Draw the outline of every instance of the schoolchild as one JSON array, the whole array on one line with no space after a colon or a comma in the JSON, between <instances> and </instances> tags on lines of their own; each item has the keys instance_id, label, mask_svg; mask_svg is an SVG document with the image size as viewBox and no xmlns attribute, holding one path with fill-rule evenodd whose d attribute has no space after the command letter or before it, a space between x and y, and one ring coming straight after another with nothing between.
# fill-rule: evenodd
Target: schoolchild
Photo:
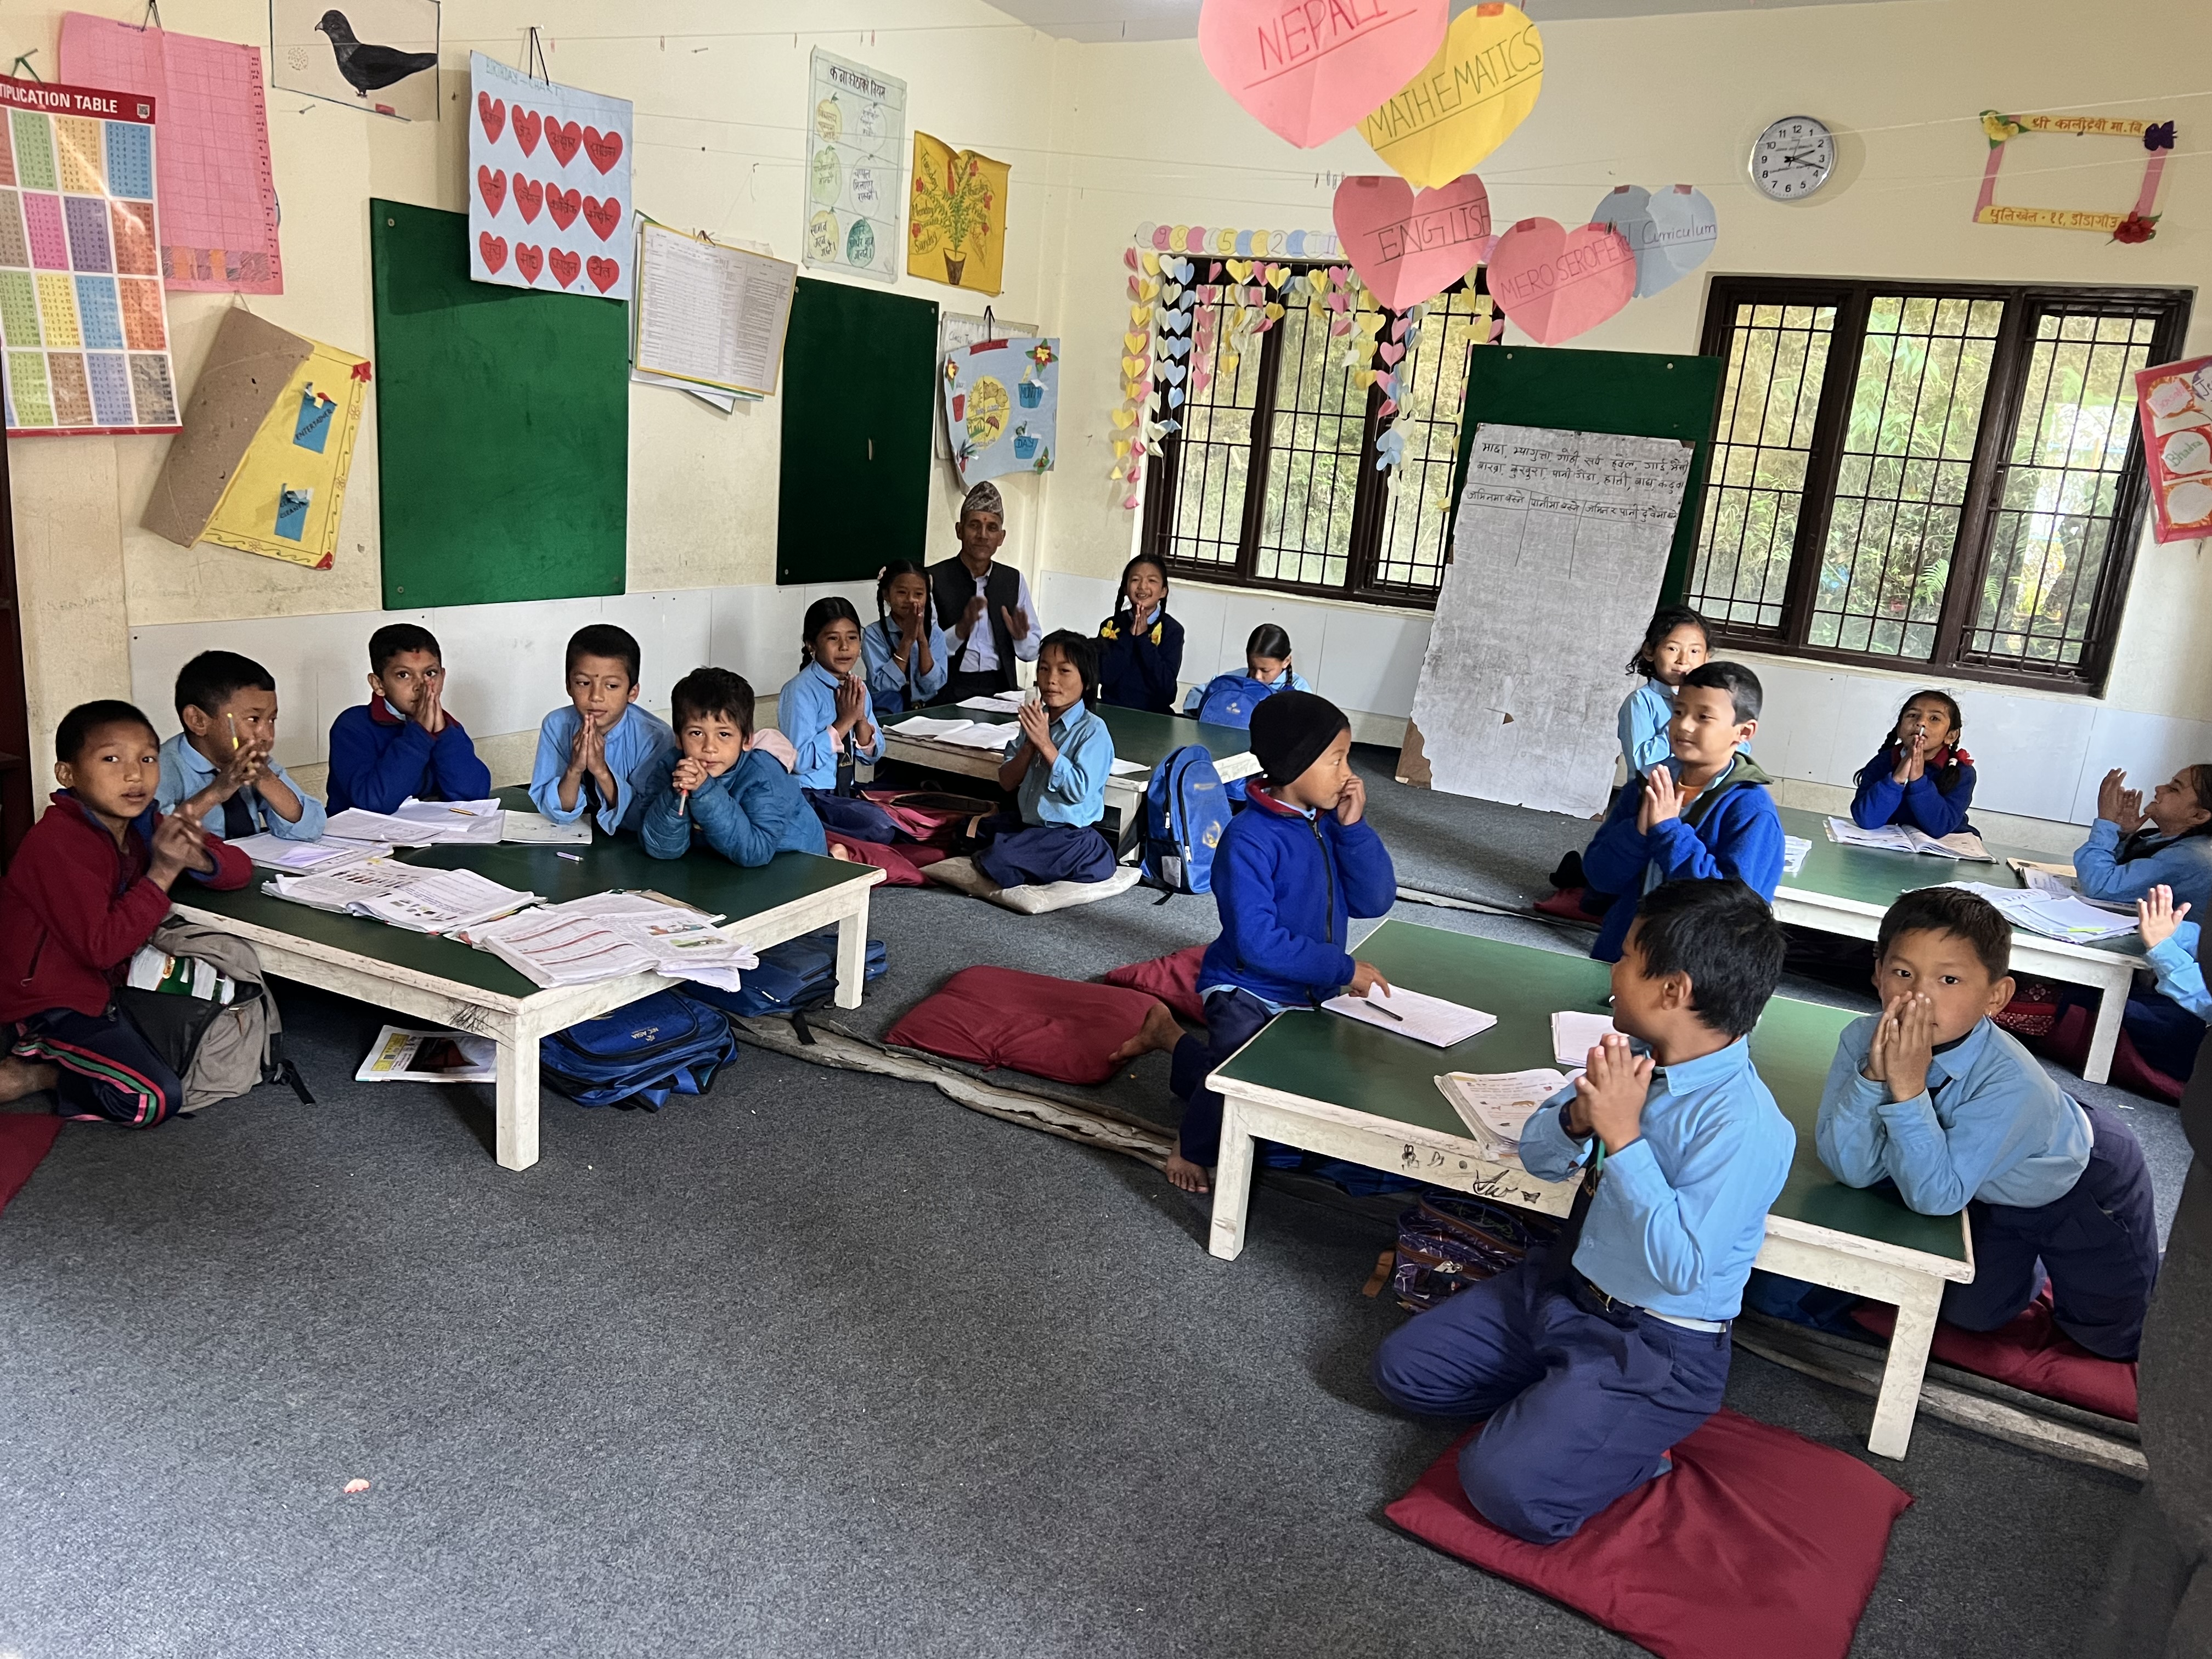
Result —
<instances>
[{"instance_id":1,"label":"schoolchild","mask_svg":"<svg viewBox=\"0 0 2212 1659\"><path fill-rule=\"evenodd\" d=\"M1927 689L1908 698L1893 730L1874 757L1858 773L1850 817L1860 828L1872 830L1900 823L1936 838L1973 829L1967 817L1978 777L1973 760L1960 744L1963 720L1957 702L1944 691Z\"/></svg>"},{"instance_id":2,"label":"schoolchild","mask_svg":"<svg viewBox=\"0 0 2212 1659\"><path fill-rule=\"evenodd\" d=\"M2176 901L2189 904L2201 918L2212 910L2212 763L2185 766L2166 782L2157 786L2148 805L2138 790L2127 789L2124 771L2112 769L2100 782L2096 821L2073 859L2077 884L2085 896L2110 902L2133 902L2161 884L2170 888Z\"/></svg>"},{"instance_id":3,"label":"schoolchild","mask_svg":"<svg viewBox=\"0 0 2212 1659\"><path fill-rule=\"evenodd\" d=\"M1621 705L1616 722L1628 778L1642 777L1671 753L1668 738L1675 693L1687 673L1706 661L1711 654L1708 626L1699 613L1686 605L1673 605L1659 606L1649 623L1642 643L1628 664L1627 672L1643 678Z\"/></svg>"},{"instance_id":4,"label":"schoolchild","mask_svg":"<svg viewBox=\"0 0 2212 1659\"><path fill-rule=\"evenodd\" d=\"M368 702L343 710L331 725L326 792L331 811L356 806L375 812L392 812L410 797L423 800L481 800L491 795L491 776L459 720L445 708L446 672L438 641L429 630L414 623L392 623L374 630L368 643Z\"/></svg>"},{"instance_id":5,"label":"schoolchild","mask_svg":"<svg viewBox=\"0 0 2212 1659\"><path fill-rule=\"evenodd\" d=\"M1139 554L1125 566L1113 615L1101 623L1098 632L1100 701L1109 705L1164 714L1174 712L1184 647L1184 632L1181 623L1167 612L1169 582L1164 565L1154 556Z\"/></svg>"},{"instance_id":6,"label":"schoolchild","mask_svg":"<svg viewBox=\"0 0 2212 1659\"><path fill-rule=\"evenodd\" d=\"M986 875L1003 887L1066 880L1088 883L1106 880L1115 868L1115 848L1097 825L1103 815L1105 787L1114 757L1112 736L1093 707L1097 688L1095 642L1070 630L1057 630L1042 641L1036 665L1036 696L1024 703L1018 719L1022 734L998 772L1000 787L1017 795L1017 809L981 817L972 830L981 846L975 860Z\"/></svg>"},{"instance_id":7,"label":"schoolchild","mask_svg":"<svg viewBox=\"0 0 2212 1659\"><path fill-rule=\"evenodd\" d=\"M642 810L644 791L665 777L677 744L669 726L639 702L641 652L635 637L617 625L595 623L578 630L568 642L565 673L569 701L544 717L529 792L540 812L557 823L571 823L588 814L599 829L610 834L635 827Z\"/></svg>"},{"instance_id":8,"label":"schoolchild","mask_svg":"<svg viewBox=\"0 0 2212 1659\"><path fill-rule=\"evenodd\" d=\"M1293 666L1291 642L1286 631L1276 623L1261 623L1248 637L1243 674L1222 674L1202 686L1194 686L1185 699L1183 713L1204 719L1217 719L1205 711L1218 692L1249 701L1255 707L1258 700L1281 690L1311 691L1312 686ZM1233 723L1249 726L1249 709L1243 719Z\"/></svg>"},{"instance_id":9,"label":"schoolchild","mask_svg":"<svg viewBox=\"0 0 2212 1659\"><path fill-rule=\"evenodd\" d=\"M2185 1083L2191 1074L2212 1014L2212 1000L2199 962L2200 924L2187 919L2191 906L2175 902L2171 889L2160 885L2137 903L2139 932L2154 982L2152 993L2131 992L2126 1002L2123 1028L2142 1060L2169 1079Z\"/></svg>"},{"instance_id":10,"label":"schoolchild","mask_svg":"<svg viewBox=\"0 0 2212 1659\"><path fill-rule=\"evenodd\" d=\"M181 802L195 801L193 815L231 841L264 831L287 841L314 841L322 836L326 818L325 805L298 785L270 757L276 742L278 704L275 678L260 664L234 652L214 650L202 653L184 665L175 683L174 702L182 730L162 744L156 804L165 812L175 811Z\"/></svg>"},{"instance_id":11,"label":"schoolchild","mask_svg":"<svg viewBox=\"0 0 2212 1659\"><path fill-rule=\"evenodd\" d=\"M673 688L672 713L680 749L670 771L647 795L639 827L640 842L656 858L674 859L690 853L696 840L741 866L765 866L779 851L827 854L824 832L798 782L771 750L752 744L755 696L747 681L727 670L706 665L684 677Z\"/></svg>"},{"instance_id":12,"label":"schoolchild","mask_svg":"<svg viewBox=\"0 0 2212 1659\"><path fill-rule=\"evenodd\" d=\"M883 739L862 669L861 630L856 609L842 596L829 596L813 602L803 618L800 672L785 684L778 699L777 724L796 750L794 775L820 811L826 798L854 797L856 763L882 759ZM832 798L827 809L837 811Z\"/></svg>"},{"instance_id":13,"label":"schoolchild","mask_svg":"<svg viewBox=\"0 0 2212 1659\"><path fill-rule=\"evenodd\" d=\"M943 690L951 667L945 634L933 616L927 576L922 564L900 558L888 562L880 573L877 590L879 617L862 631L862 649L867 686L878 714L891 714L927 706Z\"/></svg>"}]
</instances>

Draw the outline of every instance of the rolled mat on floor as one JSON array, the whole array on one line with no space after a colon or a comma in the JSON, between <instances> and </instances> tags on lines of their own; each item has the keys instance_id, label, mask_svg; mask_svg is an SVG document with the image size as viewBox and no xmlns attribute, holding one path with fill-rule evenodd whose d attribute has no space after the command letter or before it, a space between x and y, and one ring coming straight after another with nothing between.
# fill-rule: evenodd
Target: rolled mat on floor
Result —
<instances>
[{"instance_id":1,"label":"rolled mat on floor","mask_svg":"<svg viewBox=\"0 0 2212 1659\"><path fill-rule=\"evenodd\" d=\"M64 1120L51 1113L0 1113L0 1211L3 1211L50 1152Z\"/></svg>"}]
</instances>

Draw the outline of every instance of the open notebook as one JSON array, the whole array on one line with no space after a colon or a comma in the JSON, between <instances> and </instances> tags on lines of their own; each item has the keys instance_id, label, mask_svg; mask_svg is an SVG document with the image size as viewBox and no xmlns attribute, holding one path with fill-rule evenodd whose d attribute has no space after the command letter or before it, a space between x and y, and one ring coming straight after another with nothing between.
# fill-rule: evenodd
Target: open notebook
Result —
<instances>
[{"instance_id":1,"label":"open notebook","mask_svg":"<svg viewBox=\"0 0 2212 1659\"><path fill-rule=\"evenodd\" d=\"M1996 862L1975 831L1963 830L1939 838L1906 826L1893 824L1870 830L1861 828L1847 817L1831 816L1826 821L1830 839L1841 845L1931 855L1968 861Z\"/></svg>"},{"instance_id":2,"label":"open notebook","mask_svg":"<svg viewBox=\"0 0 2212 1659\"><path fill-rule=\"evenodd\" d=\"M1504 1074L1449 1073L1437 1076L1434 1081L1459 1115L1483 1155L1495 1161L1519 1165L1518 1142L1527 1121L1546 1100L1566 1085L1567 1078L1554 1069L1540 1068Z\"/></svg>"}]
</instances>

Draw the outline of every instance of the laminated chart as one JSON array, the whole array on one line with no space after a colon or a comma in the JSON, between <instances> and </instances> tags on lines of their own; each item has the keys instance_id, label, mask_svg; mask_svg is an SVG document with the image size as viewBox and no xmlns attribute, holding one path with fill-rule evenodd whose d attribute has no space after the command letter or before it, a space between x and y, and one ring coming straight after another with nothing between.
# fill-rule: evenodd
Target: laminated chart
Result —
<instances>
[{"instance_id":1,"label":"laminated chart","mask_svg":"<svg viewBox=\"0 0 2212 1659\"><path fill-rule=\"evenodd\" d=\"M0 78L0 346L4 354L5 421L8 434L171 433L181 426L167 335L155 208L155 100L149 95Z\"/></svg>"}]
</instances>

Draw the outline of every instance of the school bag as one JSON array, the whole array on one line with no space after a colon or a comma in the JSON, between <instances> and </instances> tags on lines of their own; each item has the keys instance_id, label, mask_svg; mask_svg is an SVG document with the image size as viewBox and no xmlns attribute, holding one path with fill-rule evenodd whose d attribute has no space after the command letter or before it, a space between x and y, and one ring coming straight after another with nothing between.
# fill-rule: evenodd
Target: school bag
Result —
<instances>
[{"instance_id":1,"label":"school bag","mask_svg":"<svg viewBox=\"0 0 2212 1659\"><path fill-rule=\"evenodd\" d=\"M1211 862L1232 812L1222 781L1208 752L1200 745L1186 745L1171 752L1154 769L1146 789L1142 868L1146 884L1164 889L1161 902L1177 893L1205 894L1210 891Z\"/></svg>"},{"instance_id":2,"label":"school bag","mask_svg":"<svg viewBox=\"0 0 2212 1659\"><path fill-rule=\"evenodd\" d=\"M831 1000L836 989L836 932L833 929L803 936L758 951L758 966L740 972L741 988L734 993L695 983L689 994L734 1017L791 1016L801 1042L811 1045L813 1039L805 1023L805 1012ZM866 951L864 981L880 978L887 970L887 949L881 940L869 940Z\"/></svg>"},{"instance_id":3,"label":"school bag","mask_svg":"<svg viewBox=\"0 0 2212 1659\"><path fill-rule=\"evenodd\" d=\"M183 1084L185 1112L242 1095L263 1082L287 1081L302 1103L314 1103L295 1066L282 1054L282 1018L250 942L173 915L158 927L133 963L151 971L135 972L131 977L158 980L159 988L125 983L116 989L117 1006ZM218 976L230 982L228 1000L220 1000L210 993Z\"/></svg>"},{"instance_id":4,"label":"school bag","mask_svg":"<svg viewBox=\"0 0 2212 1659\"><path fill-rule=\"evenodd\" d=\"M1524 1214L1472 1196L1437 1192L1401 1214L1389 1283L1400 1304L1413 1312L1428 1311L1475 1281L1492 1277L1524 1261L1530 1253L1557 1238L1560 1224L1548 1218Z\"/></svg>"},{"instance_id":5,"label":"school bag","mask_svg":"<svg viewBox=\"0 0 2212 1659\"><path fill-rule=\"evenodd\" d=\"M736 1059L738 1046L723 1012L673 988L653 994L605 1015L540 1039L539 1064L546 1083L586 1108L632 1103L657 1112L672 1095L703 1095L719 1070Z\"/></svg>"},{"instance_id":6,"label":"school bag","mask_svg":"<svg viewBox=\"0 0 2212 1659\"><path fill-rule=\"evenodd\" d=\"M1196 715L1200 721L1248 729L1254 708L1278 688L1247 675L1224 673L1209 681L1204 690Z\"/></svg>"}]
</instances>

